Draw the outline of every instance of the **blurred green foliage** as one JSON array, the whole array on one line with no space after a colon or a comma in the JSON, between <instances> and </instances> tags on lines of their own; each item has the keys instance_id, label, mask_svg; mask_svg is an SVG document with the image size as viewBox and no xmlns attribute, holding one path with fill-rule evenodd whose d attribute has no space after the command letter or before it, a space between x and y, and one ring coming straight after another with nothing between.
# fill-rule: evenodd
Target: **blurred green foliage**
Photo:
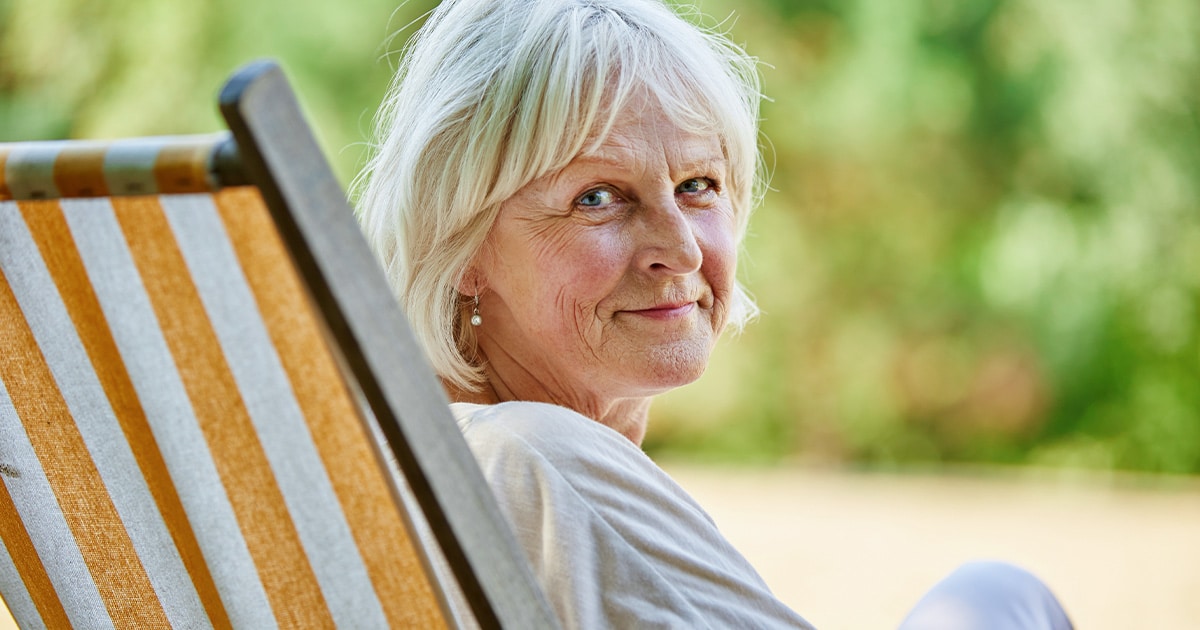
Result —
<instances>
[{"instance_id":1,"label":"blurred green foliage","mask_svg":"<svg viewBox=\"0 0 1200 630\"><path fill-rule=\"evenodd\" d=\"M396 8L401 0L359 0L346 4L315 0L207 0L198 3L179 0L0 0L0 141L58 138L93 138L209 132L224 128L215 105L217 92L228 75L239 66L262 56L279 59L298 93L322 145L342 181L348 181L362 160L375 109L388 83L402 37L392 48L387 45L403 28L436 5L435 0L411 0Z\"/></svg>"},{"instance_id":2,"label":"blurred green foliage","mask_svg":"<svg viewBox=\"0 0 1200 630\"><path fill-rule=\"evenodd\" d=\"M1200 5L1193 0L1105 0L701 0L699 7L762 61L768 97L762 115L774 187L755 219L742 273L765 313L740 336L724 340L702 382L666 395L656 407L647 446L651 450L768 461L797 457L836 463L995 462L1200 473ZM261 55L282 59L343 182L358 168L372 117L409 24L434 4L430 1L363 0L344 4L304 0L216 0L193 3L147 0L0 0L0 140L182 133L219 129L213 98L224 76L241 63Z\"/></svg>"},{"instance_id":3,"label":"blurred green foliage","mask_svg":"<svg viewBox=\"0 0 1200 630\"><path fill-rule=\"evenodd\" d=\"M875 463L980 461L1182 472L1200 472L1200 341L1196 328L1200 269L1200 4L1190 0L1080 2L1075 0L775 0L741 13L732 33L766 62L765 130L775 149L773 191L755 219L745 274L765 311L762 321L724 347L700 386L666 400L654 440L664 448L736 449L749 457L781 458L798 453L827 460ZM708 2L708 13L722 16L731 6ZM713 419L696 432L694 418Z\"/></svg>"}]
</instances>

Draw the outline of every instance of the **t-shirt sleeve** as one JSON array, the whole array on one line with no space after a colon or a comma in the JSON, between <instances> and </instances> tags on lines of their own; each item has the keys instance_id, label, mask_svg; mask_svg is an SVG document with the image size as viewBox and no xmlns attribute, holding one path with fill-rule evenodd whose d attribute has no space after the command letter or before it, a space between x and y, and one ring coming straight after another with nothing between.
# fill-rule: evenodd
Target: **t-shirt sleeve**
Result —
<instances>
[{"instance_id":1,"label":"t-shirt sleeve","mask_svg":"<svg viewBox=\"0 0 1200 630\"><path fill-rule=\"evenodd\" d=\"M537 403L503 403L460 414L460 426L553 608L566 628L810 628L805 621L777 600L750 565L721 535L707 514L636 446L617 433L568 409Z\"/></svg>"}]
</instances>

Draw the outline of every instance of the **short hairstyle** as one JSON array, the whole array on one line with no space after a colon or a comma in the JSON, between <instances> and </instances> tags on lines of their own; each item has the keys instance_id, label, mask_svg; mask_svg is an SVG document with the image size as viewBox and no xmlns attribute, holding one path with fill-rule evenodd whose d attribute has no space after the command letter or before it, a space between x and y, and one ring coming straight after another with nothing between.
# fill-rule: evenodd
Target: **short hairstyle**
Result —
<instances>
[{"instance_id":1,"label":"short hairstyle","mask_svg":"<svg viewBox=\"0 0 1200 630\"><path fill-rule=\"evenodd\" d=\"M483 379L470 326L463 325L470 299L455 290L493 225L502 203L532 180L565 167L575 156L603 143L624 103L640 91L652 95L676 124L689 131L716 135L730 169L726 186L736 218L737 240L740 245L752 209L761 198L763 173L758 145L758 116L761 93L757 62L722 34L684 20L660 0L444 0L409 42L376 120L376 138L371 159L355 183L357 210L365 233L437 374L449 383L472 392ZM729 323L740 328L758 310L739 282L730 305Z\"/></svg>"}]
</instances>

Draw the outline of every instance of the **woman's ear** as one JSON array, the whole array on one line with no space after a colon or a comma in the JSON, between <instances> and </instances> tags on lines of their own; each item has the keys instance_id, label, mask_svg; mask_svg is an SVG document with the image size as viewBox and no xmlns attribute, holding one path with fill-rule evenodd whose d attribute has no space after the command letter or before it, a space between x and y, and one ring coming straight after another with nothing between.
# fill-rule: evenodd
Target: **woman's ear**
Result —
<instances>
[{"instance_id":1,"label":"woman's ear","mask_svg":"<svg viewBox=\"0 0 1200 630\"><path fill-rule=\"evenodd\" d=\"M487 286L486 278L480 267L480 260L481 256L478 253L468 264L466 268L460 276L455 285L455 289L460 295L471 296L479 295Z\"/></svg>"},{"instance_id":2,"label":"woman's ear","mask_svg":"<svg viewBox=\"0 0 1200 630\"><path fill-rule=\"evenodd\" d=\"M490 268L490 261L492 253L490 241L485 241L479 248L468 262L465 268L455 284L455 289L460 295L473 296L481 294L488 287L488 279L486 270Z\"/></svg>"}]
</instances>

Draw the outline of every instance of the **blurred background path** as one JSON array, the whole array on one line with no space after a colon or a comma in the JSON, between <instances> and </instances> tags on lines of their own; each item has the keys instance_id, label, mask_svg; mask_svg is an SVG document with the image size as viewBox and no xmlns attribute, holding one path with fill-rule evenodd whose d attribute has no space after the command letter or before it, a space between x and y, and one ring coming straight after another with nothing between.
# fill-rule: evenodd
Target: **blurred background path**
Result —
<instances>
[{"instance_id":1,"label":"blurred background path","mask_svg":"<svg viewBox=\"0 0 1200 630\"><path fill-rule=\"evenodd\" d=\"M1184 478L1036 476L1030 472L957 475L851 473L792 468L756 469L668 463L667 470L708 510L725 534L747 556L778 596L823 630L893 629L929 586L963 562L981 558L1004 559L1037 572L1063 602L1079 630L1141 629L1186 630L1200 626L1200 480ZM0 630L17 627L0 607Z\"/></svg>"},{"instance_id":2,"label":"blurred background path","mask_svg":"<svg viewBox=\"0 0 1200 630\"><path fill-rule=\"evenodd\" d=\"M822 630L894 628L927 589L961 563L974 559L1001 559L1025 566L1040 576L1057 595L1080 630L1148 628L1163 630L1200 628L1200 488L1196 479L1102 478L1033 477L1031 473L954 476L836 473L784 468L763 470L670 465L665 468L709 511L727 537L744 553L779 597Z\"/></svg>"}]
</instances>

